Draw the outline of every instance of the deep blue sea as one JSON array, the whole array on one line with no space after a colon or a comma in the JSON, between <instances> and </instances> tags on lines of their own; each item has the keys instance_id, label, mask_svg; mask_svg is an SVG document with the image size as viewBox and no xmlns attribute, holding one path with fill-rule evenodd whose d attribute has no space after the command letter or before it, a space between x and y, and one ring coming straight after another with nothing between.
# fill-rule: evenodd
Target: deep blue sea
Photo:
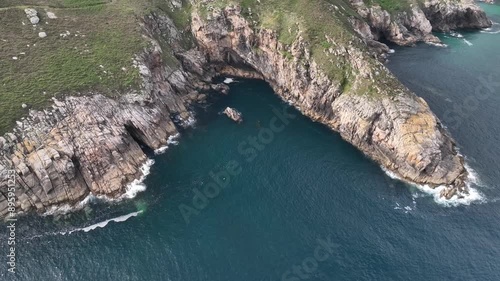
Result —
<instances>
[{"instance_id":1,"label":"deep blue sea","mask_svg":"<svg viewBox=\"0 0 500 281\"><path fill-rule=\"evenodd\" d=\"M97 199L81 211L62 216L24 217L17 224L17 274L6 273L7 245L0 244L1 267L0 280L67 281L150 280L223 281L298 280L492 280L500 280L500 103L500 25L496 24L490 31L439 35L449 47L443 48L423 44L413 48L395 48L388 66L408 87L424 98L452 133L476 178L475 188L482 198L455 206L444 206L422 190L390 178L379 167L329 129L304 117L277 97L268 85L260 81L243 80L232 83L230 94L213 99L210 106L198 109L195 127L181 133L178 145L173 145L162 155L150 155L154 162L144 183L148 188L131 200L117 203L101 203ZM235 107L243 113L244 122L238 125L219 113L227 106ZM500 23L500 6L483 5L493 20ZM0 241L6 241L7 230L1 230ZM217 181L224 188L216 188Z\"/></svg>"}]
</instances>

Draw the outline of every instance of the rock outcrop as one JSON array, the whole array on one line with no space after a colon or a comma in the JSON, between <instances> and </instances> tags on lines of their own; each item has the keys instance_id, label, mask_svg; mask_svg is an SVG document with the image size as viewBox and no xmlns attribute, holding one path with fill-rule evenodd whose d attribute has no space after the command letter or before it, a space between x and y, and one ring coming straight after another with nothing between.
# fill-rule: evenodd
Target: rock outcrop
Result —
<instances>
[{"instance_id":1,"label":"rock outcrop","mask_svg":"<svg viewBox=\"0 0 500 281\"><path fill-rule=\"evenodd\" d=\"M198 13L193 13L192 30L199 43L206 52L211 63L222 65L234 64L251 68L268 82L282 99L292 103L304 114L314 120L322 123L339 132L343 138L357 147L372 159L409 181L433 186L446 185L453 189L466 192L463 180L466 176L462 157L458 155L454 142L444 129L425 101L412 93L398 82L381 63L371 60L368 55L353 44L346 46L331 41L333 47L326 51L332 56L345 56L351 63L353 74L350 89L343 88L341 81L332 80L311 56L309 44L302 38L300 32L290 47L280 43L276 32L264 28L254 29L241 13L240 7L229 7L223 10L215 10L205 19ZM238 71L228 71L227 67L220 70L236 76ZM286 56L282 53L291 53L293 58ZM244 75L248 70L238 74Z\"/></svg>"},{"instance_id":2,"label":"rock outcrop","mask_svg":"<svg viewBox=\"0 0 500 281\"><path fill-rule=\"evenodd\" d=\"M451 30L462 29L473 29L491 27L492 23L487 17L485 13L475 4L473 0L427 0L420 3L414 3L401 11L394 11L390 12L385 10L379 5L368 5L362 0L350 0L351 5L366 22L353 18L354 26L362 36L370 40L387 40L395 43L399 45L413 45L418 42L440 43L440 40L431 31L447 32Z\"/></svg>"},{"instance_id":3,"label":"rock outcrop","mask_svg":"<svg viewBox=\"0 0 500 281\"><path fill-rule=\"evenodd\" d=\"M19 121L15 129L0 139L0 217L6 216L8 203L7 171L15 170L17 186L15 194L17 210L43 212L52 206L77 203L90 194L116 197L125 192L126 185L141 174L140 168L147 159L144 148L154 150L164 146L170 137L178 134L178 129L193 120L187 106L194 102L204 102L206 95L201 92L214 90L227 93L227 85L211 83L213 77L223 75L265 79L282 99L292 103L305 115L330 127L372 159L402 178L415 183L448 186L442 195L448 197L467 192L463 181L467 175L462 158L458 153L454 143L424 100L416 96L398 82L386 68L368 52L367 46L378 49L382 53L388 51L388 47L375 41L383 37L402 45L408 45L421 40L434 41L431 31L470 27L483 27L491 24L474 5L465 0L451 3L440 1L426 1L424 5L396 18L376 7L367 7L361 1L351 0L352 4L364 19L350 19L363 40L350 33L348 42L326 34L321 39L321 54L326 61L337 61L330 64L330 71L325 70L325 62L314 57L312 43L308 41L301 27L288 44L281 43L276 29L257 27L244 16L240 7L233 5L206 11L204 17L196 4L214 2L209 0L192 1L191 32L197 42L185 48L189 31L178 29L169 17L153 13L146 17L143 23L149 47L136 60L136 65L143 78L143 84L140 90L131 91L113 99L98 94L55 100L52 108L41 111L31 110L29 116ZM164 52L172 52L168 57L176 62L170 65L164 61ZM182 8L183 1L171 1L173 9ZM160 48L158 37L168 46L168 50ZM30 19L37 15L29 9L26 13Z\"/></svg>"},{"instance_id":4,"label":"rock outcrop","mask_svg":"<svg viewBox=\"0 0 500 281\"><path fill-rule=\"evenodd\" d=\"M115 100L98 94L79 97L69 97L63 100L54 100L52 108L42 111L31 110L28 117L18 122L15 129L0 139L0 217L7 215L7 170L13 170L17 173L16 184L17 213L32 211L45 212L52 206L77 203L90 194L117 197L125 192L127 184L141 176L141 166L148 160L143 148L157 149L165 145L170 137L178 134L177 127L187 125L193 118L186 106L199 98L199 91L211 88L198 75L204 73L200 66L205 64L203 56L194 50L184 53L182 59L186 67L172 68L162 61L162 50L157 42L150 37L150 47L137 60L136 65L142 76L144 81L140 91L132 91ZM152 15L146 21L147 29L153 32L164 32L167 37L172 38L172 34L176 31L171 23L163 21Z\"/></svg>"},{"instance_id":5,"label":"rock outcrop","mask_svg":"<svg viewBox=\"0 0 500 281\"><path fill-rule=\"evenodd\" d=\"M28 8L24 10L26 14L26 15L30 21L30 23L34 25L39 23L40 20L38 16L38 12L34 9L30 8Z\"/></svg>"},{"instance_id":6,"label":"rock outcrop","mask_svg":"<svg viewBox=\"0 0 500 281\"><path fill-rule=\"evenodd\" d=\"M240 112L235 109L230 107L226 107L226 108L223 112L227 117L234 121L238 123L241 123L243 120L242 115Z\"/></svg>"},{"instance_id":7,"label":"rock outcrop","mask_svg":"<svg viewBox=\"0 0 500 281\"><path fill-rule=\"evenodd\" d=\"M474 29L492 27L492 22L487 17L485 13L474 3L474 0L462 0L458 1L450 0L442 1L444 0L428 0L424 3L423 10L433 27L433 30L445 32L458 29Z\"/></svg>"}]
</instances>

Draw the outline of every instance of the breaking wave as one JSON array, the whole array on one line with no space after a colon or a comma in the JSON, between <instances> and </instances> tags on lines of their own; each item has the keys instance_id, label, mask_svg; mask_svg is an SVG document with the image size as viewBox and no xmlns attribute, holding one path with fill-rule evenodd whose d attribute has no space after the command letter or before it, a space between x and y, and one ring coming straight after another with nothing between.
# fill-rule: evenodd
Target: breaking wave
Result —
<instances>
[{"instance_id":1,"label":"breaking wave","mask_svg":"<svg viewBox=\"0 0 500 281\"><path fill-rule=\"evenodd\" d=\"M139 193L146 190L146 186L144 183L144 181L149 174L151 168L155 162L153 159L148 159L141 167L140 169L142 173L141 177L133 181L126 186L125 193L118 197L114 198L104 195L98 195L90 194L81 201L75 204L64 204L55 206L51 206L47 211L42 214L42 216L61 215L76 211L81 210L90 203L97 201L110 202L115 202L120 201L124 199L131 199L135 197Z\"/></svg>"},{"instance_id":2,"label":"breaking wave","mask_svg":"<svg viewBox=\"0 0 500 281\"><path fill-rule=\"evenodd\" d=\"M148 159L146 162L140 169L142 173L141 177L138 179L136 179L126 186L126 192L117 199L121 199L126 198L130 199L134 198L138 193L146 190L146 186L143 182L150 173L150 168L154 165L155 161L152 159Z\"/></svg>"},{"instance_id":3,"label":"breaking wave","mask_svg":"<svg viewBox=\"0 0 500 281\"><path fill-rule=\"evenodd\" d=\"M444 48L448 47L448 45L443 43L427 42L426 43L426 44L437 47L441 47Z\"/></svg>"},{"instance_id":4,"label":"breaking wave","mask_svg":"<svg viewBox=\"0 0 500 281\"><path fill-rule=\"evenodd\" d=\"M155 156L156 155L159 155L165 153L165 152L170 146L171 145L178 145L179 141L178 143L177 138L181 135L178 133L176 134L168 137L170 138L167 139L167 143L166 145L159 148L154 151Z\"/></svg>"},{"instance_id":5,"label":"breaking wave","mask_svg":"<svg viewBox=\"0 0 500 281\"><path fill-rule=\"evenodd\" d=\"M402 181L416 187L419 190L424 193L433 197L434 201L440 205L447 207L455 207L461 205L469 205L474 202L478 203L482 203L486 202L484 196L475 188L472 186L480 186L480 182L478 178L477 174L472 168L467 165L464 165L468 173L468 178L466 184L469 190L469 194L460 196L454 195L451 199L447 199L440 196L442 190L446 188L445 186L440 186L433 188L428 185L419 185L414 183L408 182L402 179L397 175L393 172L386 169L383 166L382 169L390 178Z\"/></svg>"},{"instance_id":6,"label":"breaking wave","mask_svg":"<svg viewBox=\"0 0 500 281\"><path fill-rule=\"evenodd\" d=\"M450 32L450 36L457 38L462 38L465 37L461 34L457 32Z\"/></svg>"},{"instance_id":7,"label":"breaking wave","mask_svg":"<svg viewBox=\"0 0 500 281\"><path fill-rule=\"evenodd\" d=\"M98 228L103 228L107 226L110 222L123 222L127 220L132 217L135 217L142 213L142 211L137 211L135 212L106 220L89 226L81 228L77 228L69 231L63 231L58 233L63 235L70 234L71 234L75 232L88 232L94 230Z\"/></svg>"},{"instance_id":8,"label":"breaking wave","mask_svg":"<svg viewBox=\"0 0 500 281\"><path fill-rule=\"evenodd\" d=\"M88 232L94 230L98 228L103 228L107 226L110 222L123 222L133 217L135 217L144 212L140 209L139 211L133 212L129 214L120 216L113 218L97 223L93 224L89 226L62 231L50 232L46 232L42 234L33 235L33 236L25 238L25 239L29 240L33 240L34 239L48 236L67 235L77 232Z\"/></svg>"},{"instance_id":9,"label":"breaking wave","mask_svg":"<svg viewBox=\"0 0 500 281\"><path fill-rule=\"evenodd\" d=\"M236 82L233 78L225 78L225 81L224 79L223 83L228 84L230 84Z\"/></svg>"}]
</instances>

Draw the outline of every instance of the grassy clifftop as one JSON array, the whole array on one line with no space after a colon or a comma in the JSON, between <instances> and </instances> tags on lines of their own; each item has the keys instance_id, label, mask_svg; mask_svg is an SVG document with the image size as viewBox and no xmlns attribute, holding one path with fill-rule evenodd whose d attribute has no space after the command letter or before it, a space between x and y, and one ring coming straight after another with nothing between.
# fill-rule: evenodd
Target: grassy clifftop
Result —
<instances>
[{"instance_id":1,"label":"grassy clifftop","mask_svg":"<svg viewBox=\"0 0 500 281\"><path fill-rule=\"evenodd\" d=\"M53 97L95 91L108 95L115 95L120 91L133 86L138 82L138 72L132 64L134 56L145 44L140 35L140 29L134 14L139 8L125 1L87 0L83 1L71 0L28 0L18 1L10 0L1 4L0 13L0 111L2 115L0 119L0 134L9 129L15 120L26 114L29 108L44 108ZM28 7L37 9L40 20L38 24L32 25L23 10ZM38 34L43 32L47 35L43 38ZM22 108L22 104L26 104L27 108Z\"/></svg>"},{"instance_id":2,"label":"grassy clifftop","mask_svg":"<svg viewBox=\"0 0 500 281\"><path fill-rule=\"evenodd\" d=\"M152 11L161 9L168 13L174 14L165 4L165 0L2 0L0 7L0 135L11 129L16 120L27 114L29 108L42 109L50 104L52 97L61 97L65 95L82 95L96 92L109 96L116 96L138 86L139 82L139 74L133 63L133 58L149 43L142 37L143 31L140 24L144 15ZM40 22L33 26L24 11L25 7L37 9ZM183 12L171 16L175 21L182 22L186 16ZM43 32L47 35L43 38L38 34Z\"/></svg>"},{"instance_id":3,"label":"grassy clifftop","mask_svg":"<svg viewBox=\"0 0 500 281\"><path fill-rule=\"evenodd\" d=\"M280 43L291 44L299 31L312 46L311 51L316 61L322 64L328 74L343 81L349 87L349 63L344 57L327 55L325 51L337 44L357 44L352 40L355 36L347 18L360 16L351 8L348 0L215 0L211 1L167 0L0 0L0 135L11 129L16 120L27 114L30 108L42 109L50 104L52 97L96 93L115 97L139 85L139 73L133 66L133 59L148 43L142 36L143 32L140 25L144 15L155 10L167 13L182 30L189 28L190 2L194 2L201 12L208 14L212 8L221 8L232 3L241 5L245 15L256 27L270 28L278 31ZM377 3L387 10L399 10L418 0L365 0L366 3ZM24 12L25 7L37 9L40 22L33 26ZM182 9L172 9L172 5L183 4ZM291 55L284 50L283 56ZM46 37L39 37L44 32Z\"/></svg>"}]
</instances>

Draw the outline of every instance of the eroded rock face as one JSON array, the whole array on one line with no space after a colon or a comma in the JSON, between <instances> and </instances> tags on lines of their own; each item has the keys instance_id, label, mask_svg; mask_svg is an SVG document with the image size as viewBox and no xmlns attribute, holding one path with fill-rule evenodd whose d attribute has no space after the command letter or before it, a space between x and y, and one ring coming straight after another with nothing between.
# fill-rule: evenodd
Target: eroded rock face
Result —
<instances>
[{"instance_id":1,"label":"eroded rock face","mask_svg":"<svg viewBox=\"0 0 500 281\"><path fill-rule=\"evenodd\" d=\"M215 90L227 93L227 85L213 85L210 80L217 75L229 75L267 80L281 98L292 103L307 116L330 127L376 162L407 180L417 183L450 186L442 195L447 197L467 191L462 181L466 176L462 158L458 155L455 145L425 102L400 84L381 63L373 59L360 44L366 44L382 52L388 52L388 47L376 41L383 36L402 45L435 39L429 35L435 23L437 29L481 26L488 24L473 4L462 6L458 4L445 8L434 1L427 1L425 7L395 18L378 8L367 8L360 0L352 0L367 22L353 20L353 24L365 40L357 38L347 44L339 42L334 38L325 38L332 47L325 51L327 56L344 57L351 69L345 73L350 79L348 87L343 82L330 78L314 59L308 43L299 32L290 47L281 44L275 31L264 29L253 29L236 6L216 10L207 21L194 10L192 17L192 32L200 46L185 51L180 42L186 32L177 29L172 20L164 15L152 14L145 19L144 24L149 38L161 36L173 50L180 66L171 68L162 61L162 50L155 40L151 39L151 47L137 61L144 83L141 90L128 93L116 100L97 94L85 97L70 97L62 101L54 101L52 108L42 111L30 111L30 116L18 122L14 131L0 138L0 217L7 215L7 171L14 169L18 185L16 189L16 210L42 212L52 206L64 203L77 203L89 194L116 196L123 193L127 184L141 175L140 168L147 158L140 146L156 149L166 144L170 136L177 134L177 127L192 118L187 109L188 103L206 100L200 90ZM469 17L466 23L452 23L462 16ZM27 11L27 17L36 16L35 12ZM174 8L181 2L173 1Z\"/></svg>"},{"instance_id":2,"label":"eroded rock face","mask_svg":"<svg viewBox=\"0 0 500 281\"><path fill-rule=\"evenodd\" d=\"M141 57L137 58L137 66L143 76L142 90L129 92L118 99L112 99L98 94L84 97L69 97L62 101L54 100L53 108L42 111L30 111L30 116L20 121L15 129L0 139L0 218L7 215L8 182L7 171L14 170L16 174L16 187L17 211L32 211L45 212L49 207L67 203L72 204L80 201L89 194L115 197L124 193L127 184L141 176L141 167L148 158L141 148L146 147L153 150L165 145L170 137L178 133L175 122L182 126L183 121L192 118L186 107L189 102L188 94L194 92L198 86L207 88L199 78L194 79L193 69L205 64L203 57L194 50L184 54L183 59L188 67L189 73L182 68L171 69L162 62L161 48L155 40L151 39L151 47ZM155 20L151 18L149 24L153 24Z\"/></svg>"},{"instance_id":3,"label":"eroded rock face","mask_svg":"<svg viewBox=\"0 0 500 281\"><path fill-rule=\"evenodd\" d=\"M475 4L473 0L462 0L458 1L448 0L445 1L441 0L427 0L424 4L423 10L433 27L434 31L448 31L458 29L470 28L474 29L492 27L492 22L487 17L485 13Z\"/></svg>"},{"instance_id":4,"label":"eroded rock face","mask_svg":"<svg viewBox=\"0 0 500 281\"><path fill-rule=\"evenodd\" d=\"M356 74L353 78L352 85L348 90L343 89L341 83L330 79L312 58L308 45L299 34L289 48L280 43L274 31L265 29L253 29L241 14L239 7L230 7L223 10L215 11L206 19L195 13L192 19L192 29L196 38L207 54L210 62L227 66L229 57L254 69L255 73L248 76L262 76L274 89L282 99L293 103L302 113L314 120L322 123L339 132L343 138L356 146L373 160L407 180L421 184L458 186L463 187L462 179L466 176L462 157L458 155L453 141L443 128L424 100L416 96L398 82L381 63L370 60L367 54L353 44L348 46L336 45L334 39L330 42L337 48L331 48L328 52L332 55L347 56L353 67ZM220 69L232 75L246 76L251 70L238 71L236 67L226 68ZM283 56L284 51L293 54L293 60ZM371 89L376 92L369 94L367 89Z\"/></svg>"},{"instance_id":5,"label":"eroded rock face","mask_svg":"<svg viewBox=\"0 0 500 281\"><path fill-rule=\"evenodd\" d=\"M394 13L390 13L384 10L378 5L369 6L365 4L363 0L350 0L351 5L366 21L370 28L371 33L364 29L360 33L363 37L376 40L384 39L404 46L413 45L418 42L440 43L440 40L432 34L432 31L439 31L444 32L457 29L469 28L473 29L490 27L492 23L487 17L485 13L471 0L426 0L420 5L414 4L406 11ZM361 24L356 22L355 27Z\"/></svg>"}]
</instances>

